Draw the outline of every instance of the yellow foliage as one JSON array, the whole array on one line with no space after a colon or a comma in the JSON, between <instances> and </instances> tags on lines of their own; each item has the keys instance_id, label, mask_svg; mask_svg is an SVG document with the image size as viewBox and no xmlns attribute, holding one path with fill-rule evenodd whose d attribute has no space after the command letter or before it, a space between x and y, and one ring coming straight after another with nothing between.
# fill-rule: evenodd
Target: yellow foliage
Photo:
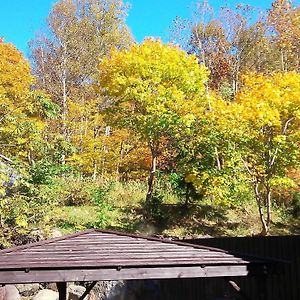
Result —
<instances>
[{"instance_id":1,"label":"yellow foliage","mask_svg":"<svg viewBox=\"0 0 300 300\"><path fill-rule=\"evenodd\" d=\"M10 156L18 156L21 158L27 158L29 150L31 152L31 143L37 140L45 125L40 116L40 106L36 99L35 94L30 91L30 85L34 82L33 77L30 73L29 63L24 59L22 54L11 44L6 44L0 39L0 141L0 150L2 154L7 154Z\"/></svg>"}]
</instances>

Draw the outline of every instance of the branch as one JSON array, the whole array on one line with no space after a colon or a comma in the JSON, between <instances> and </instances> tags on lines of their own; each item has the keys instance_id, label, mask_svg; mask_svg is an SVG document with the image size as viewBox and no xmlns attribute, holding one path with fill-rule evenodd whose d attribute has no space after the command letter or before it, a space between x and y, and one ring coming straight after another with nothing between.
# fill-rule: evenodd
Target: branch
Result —
<instances>
[{"instance_id":1,"label":"branch","mask_svg":"<svg viewBox=\"0 0 300 300\"><path fill-rule=\"evenodd\" d=\"M249 168L246 161L244 160L242 156L241 155L241 159L246 169L250 176L253 176L253 174Z\"/></svg>"},{"instance_id":2,"label":"branch","mask_svg":"<svg viewBox=\"0 0 300 300\"><path fill-rule=\"evenodd\" d=\"M289 123L295 118L293 117L292 117L288 119L285 123L282 130L282 133L285 137L286 135L286 134L288 127ZM275 152L270 163L271 168L274 165L276 157L277 157L278 149L279 151L278 146L275 150Z\"/></svg>"},{"instance_id":3,"label":"branch","mask_svg":"<svg viewBox=\"0 0 300 300\"><path fill-rule=\"evenodd\" d=\"M11 163L13 163L13 161L7 157L1 154L0 153L0 158L1 158Z\"/></svg>"}]
</instances>

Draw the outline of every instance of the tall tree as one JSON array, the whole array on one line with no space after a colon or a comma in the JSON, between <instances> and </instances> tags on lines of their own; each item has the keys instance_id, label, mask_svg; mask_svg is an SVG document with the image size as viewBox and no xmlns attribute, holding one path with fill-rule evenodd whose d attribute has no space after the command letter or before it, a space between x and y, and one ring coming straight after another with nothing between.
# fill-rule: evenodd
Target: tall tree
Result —
<instances>
[{"instance_id":1,"label":"tall tree","mask_svg":"<svg viewBox=\"0 0 300 300\"><path fill-rule=\"evenodd\" d=\"M10 157L14 157L25 160L31 163L33 158L32 153L34 145L37 141L45 125L43 118L45 116L44 105L48 101L47 97L38 91L34 92L30 92L30 87L34 80L30 72L29 64L24 58L22 54L11 44L7 44L0 40L0 154Z\"/></svg>"},{"instance_id":2,"label":"tall tree","mask_svg":"<svg viewBox=\"0 0 300 300\"><path fill-rule=\"evenodd\" d=\"M273 41L278 50L278 56L277 60L282 71L300 70L300 8L294 6L293 1L287 0L277 0L273 2L272 7L268 15L268 21L272 34Z\"/></svg>"},{"instance_id":3,"label":"tall tree","mask_svg":"<svg viewBox=\"0 0 300 300\"><path fill-rule=\"evenodd\" d=\"M169 45L163 45L160 41L146 40L140 45L134 45L128 50L119 51L115 49L109 57L100 62L98 79L99 84L98 93L107 97L109 110L113 112L111 118L115 117L115 124L128 129L138 136L141 140L147 143L151 153L151 164L146 201L148 205L151 201L158 156L163 137L170 137L178 135L191 127L195 119L193 111L204 109L206 104L205 97L205 83L207 79L208 73L205 67L199 65L195 56L190 56L177 48Z\"/></svg>"},{"instance_id":4,"label":"tall tree","mask_svg":"<svg viewBox=\"0 0 300 300\"><path fill-rule=\"evenodd\" d=\"M34 74L37 79L36 87L46 91L52 96L54 101L60 105L61 109L61 123L57 125L57 130L62 134L65 140L70 140L71 133L67 126L68 120L68 101L71 100L76 103L84 104L95 96L91 87L99 59L108 53L112 47L122 48L128 46L132 40L129 30L125 24L125 19L127 8L121 0L61 0L53 6L47 20L47 30L40 34L30 43L31 49L31 58L33 65ZM62 159L64 162L64 155Z\"/></svg>"},{"instance_id":5,"label":"tall tree","mask_svg":"<svg viewBox=\"0 0 300 300\"><path fill-rule=\"evenodd\" d=\"M260 218L262 225L262 233L267 234L269 230L271 222L272 204L272 193L275 187L293 185L292 181L287 176L288 168L296 168L299 164L300 153L299 149L300 85L300 75L293 72L286 73L275 73L269 76L250 74L244 78L244 85L237 97L237 103L240 112L237 116L243 126L244 130L238 135L240 148L244 153L240 156L249 175L250 181L253 187L259 211Z\"/></svg>"},{"instance_id":6,"label":"tall tree","mask_svg":"<svg viewBox=\"0 0 300 300\"><path fill-rule=\"evenodd\" d=\"M256 9L248 5L240 4L233 9L226 6L221 8L219 14L215 14L212 8L207 1L201 1L196 4L196 10L191 20L175 20L175 27L175 42L179 42L180 45L190 53L195 53L199 59L200 62L205 64L211 72L210 79L210 87L219 90L231 90L231 99L238 90L240 83L240 75L249 70L256 71L260 71L264 70L269 62L270 54L270 46L267 34L268 28L263 14ZM181 38L182 34L185 38Z\"/></svg>"}]
</instances>

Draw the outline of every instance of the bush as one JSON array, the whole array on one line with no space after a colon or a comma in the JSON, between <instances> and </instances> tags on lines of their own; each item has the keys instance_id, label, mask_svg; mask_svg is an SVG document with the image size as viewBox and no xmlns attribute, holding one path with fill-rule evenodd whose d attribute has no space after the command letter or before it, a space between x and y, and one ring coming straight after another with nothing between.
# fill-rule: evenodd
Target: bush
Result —
<instances>
[{"instance_id":1,"label":"bush","mask_svg":"<svg viewBox=\"0 0 300 300\"><path fill-rule=\"evenodd\" d=\"M32 230L37 228L44 229L49 225L49 221L47 217L52 208L51 204L47 202L33 194L29 196L19 192L15 194L8 197L0 198L0 246L5 247L11 246L17 240L22 236L28 235Z\"/></svg>"},{"instance_id":2,"label":"bush","mask_svg":"<svg viewBox=\"0 0 300 300\"><path fill-rule=\"evenodd\" d=\"M295 218L299 218L300 216L300 192L294 192L293 194L292 207L293 205L292 213Z\"/></svg>"},{"instance_id":3,"label":"bush","mask_svg":"<svg viewBox=\"0 0 300 300\"><path fill-rule=\"evenodd\" d=\"M72 167L66 165L56 164L50 162L46 160L42 160L37 162L31 167L30 172L31 179L30 182L34 184L52 184L56 176L59 176L72 174L73 170Z\"/></svg>"},{"instance_id":4,"label":"bush","mask_svg":"<svg viewBox=\"0 0 300 300\"><path fill-rule=\"evenodd\" d=\"M104 186L99 187L93 191L93 198L98 209L98 219L95 223L94 226L98 228L105 228L111 223L112 219L110 215L110 214L114 209L113 205L110 202L109 196L109 192L113 187L113 182L109 182L103 185Z\"/></svg>"}]
</instances>

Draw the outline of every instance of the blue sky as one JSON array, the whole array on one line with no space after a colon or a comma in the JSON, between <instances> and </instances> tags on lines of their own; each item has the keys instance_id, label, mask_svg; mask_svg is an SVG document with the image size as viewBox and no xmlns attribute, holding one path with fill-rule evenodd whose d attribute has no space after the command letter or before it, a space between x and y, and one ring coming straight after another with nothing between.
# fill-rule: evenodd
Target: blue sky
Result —
<instances>
[{"instance_id":1,"label":"blue sky","mask_svg":"<svg viewBox=\"0 0 300 300\"><path fill-rule=\"evenodd\" d=\"M192 4L196 2L195 0L129 0L131 7L127 21L127 23L130 27L136 40L139 42L143 40L145 36L151 36L160 37L164 40L167 40L168 34L168 29L176 16L180 16L187 19L191 14L192 8ZM29 40L33 38L35 34L42 26L46 17L51 9L52 4L56 2L55 0L0 0L0 10L1 14L0 23L0 37L4 37L5 41L13 43L22 51L27 53L27 44ZM246 0L244 1L228 0L227 3L234 5L241 2L245 2L251 5L262 8L269 8L273 0ZM217 9L222 5L224 5L225 1L210 0L209 3Z\"/></svg>"}]
</instances>

